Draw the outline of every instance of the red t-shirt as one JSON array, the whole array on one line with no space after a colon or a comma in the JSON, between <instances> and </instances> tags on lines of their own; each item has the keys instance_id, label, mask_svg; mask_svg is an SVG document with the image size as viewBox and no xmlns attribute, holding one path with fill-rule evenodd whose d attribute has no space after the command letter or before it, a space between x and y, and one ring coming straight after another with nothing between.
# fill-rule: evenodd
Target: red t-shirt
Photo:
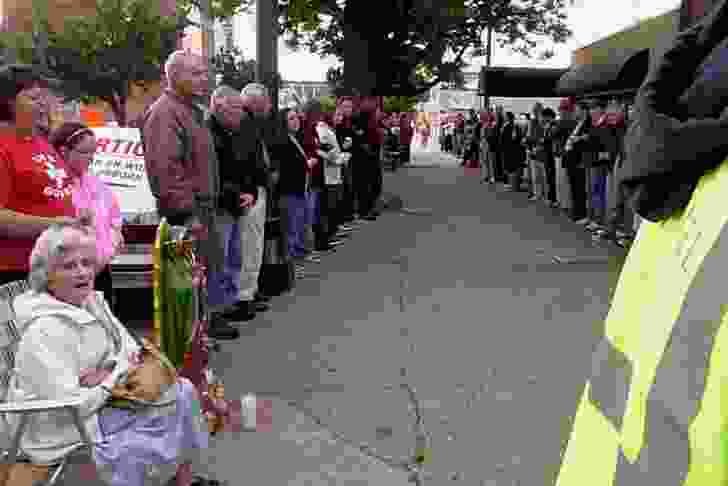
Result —
<instances>
[{"instance_id":1,"label":"red t-shirt","mask_svg":"<svg viewBox=\"0 0 728 486\"><path fill-rule=\"evenodd\" d=\"M45 138L35 136L20 137L13 133L2 133L0 137L0 207L21 213L44 217L75 217L75 212L72 202L72 180L63 160ZM0 235L0 271L27 271L29 267L29 258L35 239L11 239Z\"/></svg>"}]
</instances>

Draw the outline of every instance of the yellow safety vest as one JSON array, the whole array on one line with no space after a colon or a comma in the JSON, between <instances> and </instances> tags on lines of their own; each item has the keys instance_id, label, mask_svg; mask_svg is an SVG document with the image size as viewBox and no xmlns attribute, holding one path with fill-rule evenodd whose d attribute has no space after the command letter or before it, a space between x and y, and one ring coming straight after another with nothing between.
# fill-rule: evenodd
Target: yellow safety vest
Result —
<instances>
[{"instance_id":1,"label":"yellow safety vest","mask_svg":"<svg viewBox=\"0 0 728 486\"><path fill-rule=\"evenodd\" d=\"M605 324L604 336L595 349L591 374L579 403L568 445L564 454L556 486L715 486L728 484L728 401L722 401L724 392L728 395L728 274L728 160L701 179L689 204L682 213L659 223L644 222L622 270Z\"/></svg>"}]
</instances>

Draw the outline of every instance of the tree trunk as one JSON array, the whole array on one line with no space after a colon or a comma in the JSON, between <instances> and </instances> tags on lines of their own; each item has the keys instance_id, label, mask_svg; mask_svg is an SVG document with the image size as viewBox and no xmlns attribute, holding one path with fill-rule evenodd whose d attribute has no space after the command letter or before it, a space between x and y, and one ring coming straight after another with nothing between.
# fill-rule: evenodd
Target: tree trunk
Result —
<instances>
[{"instance_id":1,"label":"tree trunk","mask_svg":"<svg viewBox=\"0 0 728 486\"><path fill-rule=\"evenodd\" d=\"M119 127L127 127L127 98L115 95L110 98L111 99L106 100L111 108L117 123L118 123Z\"/></svg>"},{"instance_id":2,"label":"tree trunk","mask_svg":"<svg viewBox=\"0 0 728 486\"><path fill-rule=\"evenodd\" d=\"M354 1L347 2L344 13L344 87L349 95L362 96L374 96L377 85L377 65L374 61L377 56L381 57L384 53L378 52L377 45L378 30L372 25L371 16L372 12L378 11L378 2L369 2Z\"/></svg>"}]
</instances>

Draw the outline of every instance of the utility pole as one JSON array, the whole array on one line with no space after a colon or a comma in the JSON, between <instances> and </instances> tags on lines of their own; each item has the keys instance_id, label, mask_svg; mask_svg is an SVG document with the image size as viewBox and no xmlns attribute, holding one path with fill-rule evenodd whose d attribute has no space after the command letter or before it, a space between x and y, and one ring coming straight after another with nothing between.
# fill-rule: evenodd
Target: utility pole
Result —
<instances>
[{"instance_id":1,"label":"utility pole","mask_svg":"<svg viewBox=\"0 0 728 486\"><path fill-rule=\"evenodd\" d=\"M48 0L33 0L32 6L33 10L33 32L34 62L38 63L45 74L48 69L48 62L47 55L49 39L45 25L48 20L48 9L49 7Z\"/></svg>"},{"instance_id":2,"label":"utility pole","mask_svg":"<svg viewBox=\"0 0 728 486\"><path fill-rule=\"evenodd\" d=\"M200 9L201 17L200 22L202 30L203 46L203 55L207 60L209 72L208 74L209 86L209 94L211 95L217 85L215 73L214 62L215 47L214 40L214 20L212 16L211 0L200 0Z\"/></svg>"},{"instance_id":3,"label":"utility pole","mask_svg":"<svg viewBox=\"0 0 728 486\"><path fill-rule=\"evenodd\" d=\"M256 9L256 23L257 37L256 52L256 81L266 86L271 99L273 114L277 113L278 107L278 87L277 62L278 54L277 50L278 38L278 26L277 17L275 13L276 7L273 0L257 0Z\"/></svg>"},{"instance_id":4,"label":"utility pole","mask_svg":"<svg viewBox=\"0 0 728 486\"><path fill-rule=\"evenodd\" d=\"M488 75L488 71L491 66L492 46L492 25L489 23L487 30L486 49L486 54L485 79L485 94L483 99L484 101L484 109L488 109L490 105L489 100L489 89L487 81Z\"/></svg>"}]
</instances>

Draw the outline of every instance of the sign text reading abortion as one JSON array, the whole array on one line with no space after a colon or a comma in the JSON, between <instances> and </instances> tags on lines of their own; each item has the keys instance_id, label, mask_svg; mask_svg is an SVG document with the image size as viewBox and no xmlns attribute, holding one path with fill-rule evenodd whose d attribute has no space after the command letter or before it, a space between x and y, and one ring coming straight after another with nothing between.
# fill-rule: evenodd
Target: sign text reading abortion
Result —
<instances>
[{"instance_id":1,"label":"sign text reading abortion","mask_svg":"<svg viewBox=\"0 0 728 486\"><path fill-rule=\"evenodd\" d=\"M142 143L140 141L119 139L114 139L102 137L97 138L97 147L96 151L97 155L102 154L108 155L136 157L143 157L144 155Z\"/></svg>"}]
</instances>

